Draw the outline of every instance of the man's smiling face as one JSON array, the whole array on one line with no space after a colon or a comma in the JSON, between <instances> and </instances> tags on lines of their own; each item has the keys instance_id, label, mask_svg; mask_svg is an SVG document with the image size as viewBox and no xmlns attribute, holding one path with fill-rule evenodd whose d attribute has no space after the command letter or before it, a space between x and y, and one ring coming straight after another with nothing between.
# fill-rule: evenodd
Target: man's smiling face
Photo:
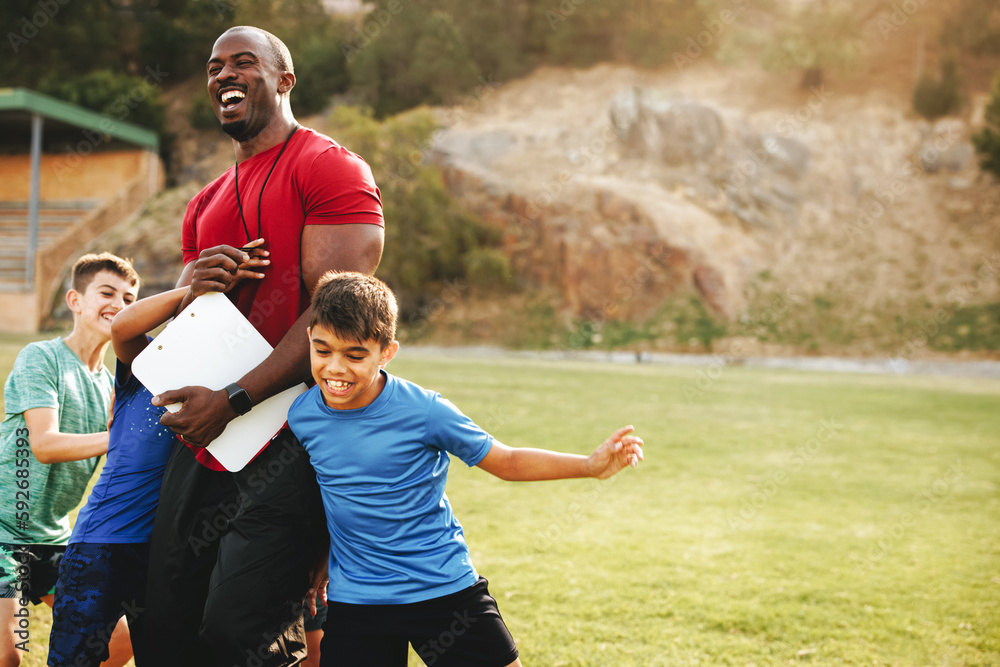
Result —
<instances>
[{"instance_id":1,"label":"man's smiling face","mask_svg":"<svg viewBox=\"0 0 1000 667\"><path fill-rule=\"evenodd\" d=\"M215 43L212 55L207 64L208 88L214 110L222 125L222 129L234 139L241 142L250 140L258 136L279 113L282 94L280 88L285 87L285 93L294 83L294 75L279 69L266 37L254 31L237 31L224 33Z\"/></svg>"}]
</instances>

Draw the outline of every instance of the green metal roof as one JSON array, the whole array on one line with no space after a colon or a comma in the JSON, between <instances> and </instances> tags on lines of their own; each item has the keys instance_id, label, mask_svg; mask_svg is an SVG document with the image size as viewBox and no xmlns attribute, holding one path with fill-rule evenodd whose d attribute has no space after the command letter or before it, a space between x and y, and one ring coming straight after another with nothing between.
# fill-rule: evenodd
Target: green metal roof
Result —
<instances>
[{"instance_id":1,"label":"green metal roof","mask_svg":"<svg viewBox=\"0 0 1000 667\"><path fill-rule=\"evenodd\" d=\"M0 112L10 110L34 113L79 127L96 131L106 135L156 151L159 149L159 138L155 132L136 125L85 109L73 104L33 91L21 88L2 88L0 92Z\"/></svg>"}]
</instances>

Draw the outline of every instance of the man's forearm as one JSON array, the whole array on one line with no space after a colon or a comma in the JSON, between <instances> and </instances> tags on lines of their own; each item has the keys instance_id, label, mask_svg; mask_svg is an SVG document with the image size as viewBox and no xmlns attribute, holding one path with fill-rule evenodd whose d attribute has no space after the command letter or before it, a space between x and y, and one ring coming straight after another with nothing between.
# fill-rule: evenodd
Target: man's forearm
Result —
<instances>
[{"instance_id":1,"label":"man's forearm","mask_svg":"<svg viewBox=\"0 0 1000 667\"><path fill-rule=\"evenodd\" d=\"M242 377L238 383L249 394L255 405L293 386L310 379L309 356L309 347L307 333L311 311L311 307L305 310L286 333L272 352L262 363Z\"/></svg>"}]
</instances>

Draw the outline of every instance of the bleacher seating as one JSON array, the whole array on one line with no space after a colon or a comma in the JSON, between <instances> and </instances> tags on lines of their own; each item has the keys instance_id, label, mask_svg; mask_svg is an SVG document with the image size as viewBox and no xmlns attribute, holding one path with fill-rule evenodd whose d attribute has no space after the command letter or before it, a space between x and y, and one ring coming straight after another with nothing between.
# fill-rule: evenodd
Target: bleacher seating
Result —
<instances>
[{"instance_id":1,"label":"bleacher seating","mask_svg":"<svg viewBox=\"0 0 1000 667\"><path fill-rule=\"evenodd\" d=\"M27 201L0 201L0 238L4 239L0 247L0 290L20 290L26 288L26 270L29 241L29 209ZM38 218L39 222L37 250L43 249L64 233L91 211L101 204L101 200L44 200L39 202Z\"/></svg>"}]
</instances>

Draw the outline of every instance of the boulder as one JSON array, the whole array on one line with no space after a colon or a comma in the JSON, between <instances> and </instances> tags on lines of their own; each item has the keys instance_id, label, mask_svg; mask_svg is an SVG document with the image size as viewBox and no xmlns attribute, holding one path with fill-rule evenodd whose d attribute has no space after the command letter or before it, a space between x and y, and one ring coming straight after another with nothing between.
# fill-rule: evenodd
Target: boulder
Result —
<instances>
[{"instance_id":1,"label":"boulder","mask_svg":"<svg viewBox=\"0 0 1000 667\"><path fill-rule=\"evenodd\" d=\"M760 147L764 153L767 165L778 174L797 180L801 179L805 174L809 166L810 156L809 148L801 141L788 137L772 134L765 134L761 136Z\"/></svg>"},{"instance_id":2,"label":"boulder","mask_svg":"<svg viewBox=\"0 0 1000 667\"><path fill-rule=\"evenodd\" d=\"M689 101L680 94L636 87L632 87L617 94L612 100L609 112L612 126L630 156L659 160L669 165L678 165L702 161L714 155L724 139L724 127L720 115L710 107Z\"/></svg>"},{"instance_id":3,"label":"boulder","mask_svg":"<svg viewBox=\"0 0 1000 667\"><path fill-rule=\"evenodd\" d=\"M972 165L975 155L975 149L967 139L968 131L966 124L959 118L945 118L938 121L932 126L925 124L920 128L922 137L917 153L922 168L928 173L943 171L955 172L962 171Z\"/></svg>"}]
</instances>

